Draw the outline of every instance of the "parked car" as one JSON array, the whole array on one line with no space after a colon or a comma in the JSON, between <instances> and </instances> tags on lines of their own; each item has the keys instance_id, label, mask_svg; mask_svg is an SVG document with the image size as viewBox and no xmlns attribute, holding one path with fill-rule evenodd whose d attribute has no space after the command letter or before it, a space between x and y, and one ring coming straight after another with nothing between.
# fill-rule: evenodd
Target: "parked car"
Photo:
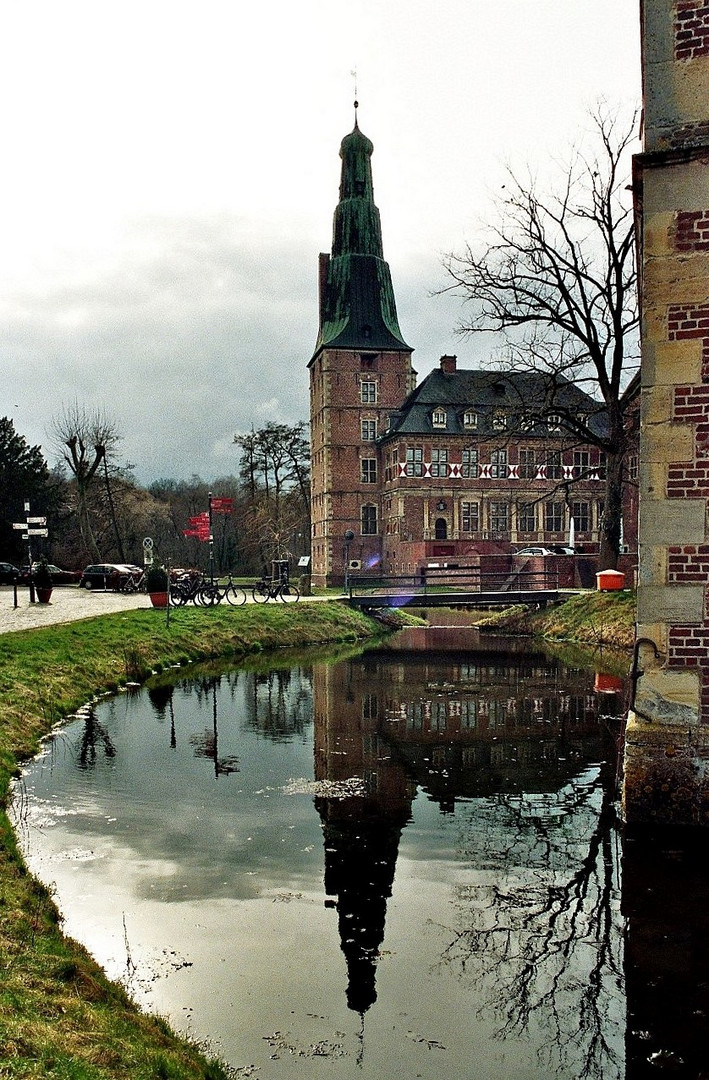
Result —
<instances>
[{"instance_id":1,"label":"parked car","mask_svg":"<svg viewBox=\"0 0 709 1080\"><path fill-rule=\"evenodd\" d=\"M0 562L0 584L11 584L16 580L19 575L19 569L15 566L7 562Z\"/></svg>"},{"instance_id":2,"label":"parked car","mask_svg":"<svg viewBox=\"0 0 709 1080\"><path fill-rule=\"evenodd\" d=\"M122 564L103 564L91 564L85 568L79 582L79 586L86 589L104 589L119 591L125 583L135 572L135 568Z\"/></svg>"},{"instance_id":3,"label":"parked car","mask_svg":"<svg viewBox=\"0 0 709 1080\"><path fill-rule=\"evenodd\" d=\"M53 564L47 564L53 586L69 585L78 583L81 577L81 572L65 570ZM29 582L30 572L30 567L26 564L21 567L18 572L20 582L25 584ZM39 564L36 561L33 565L33 570L35 573Z\"/></svg>"},{"instance_id":4,"label":"parked car","mask_svg":"<svg viewBox=\"0 0 709 1080\"><path fill-rule=\"evenodd\" d=\"M561 545L541 546L543 545L530 545L513 552L514 555L533 556L547 556L565 554L575 554L574 549L570 547Z\"/></svg>"}]
</instances>

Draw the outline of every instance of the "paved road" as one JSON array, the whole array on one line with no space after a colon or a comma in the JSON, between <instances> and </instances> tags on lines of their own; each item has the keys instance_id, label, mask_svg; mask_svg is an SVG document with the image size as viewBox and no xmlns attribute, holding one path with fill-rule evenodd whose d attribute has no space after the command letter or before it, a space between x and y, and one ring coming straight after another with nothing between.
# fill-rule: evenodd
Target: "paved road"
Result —
<instances>
[{"instance_id":1,"label":"paved road","mask_svg":"<svg viewBox=\"0 0 709 1080\"><path fill-rule=\"evenodd\" d=\"M18 587L18 607L14 608L14 595L12 586L0 587L0 633L15 631L77 620L109 613L140 608L152 608L150 598L142 593L126 595L120 593L86 590L73 586L54 588L49 604L30 603L27 586ZM338 598L330 596L301 598L301 602L313 602ZM247 591L248 603L253 602Z\"/></svg>"},{"instance_id":2,"label":"paved road","mask_svg":"<svg viewBox=\"0 0 709 1080\"><path fill-rule=\"evenodd\" d=\"M29 603L28 587L18 587L18 607L14 608L14 594L12 586L0 587L0 633L33 628L63 622L69 622L93 616L130 609L151 607L149 596L142 594L125 595L113 592L89 591L75 587L62 587L53 589L50 604Z\"/></svg>"}]
</instances>

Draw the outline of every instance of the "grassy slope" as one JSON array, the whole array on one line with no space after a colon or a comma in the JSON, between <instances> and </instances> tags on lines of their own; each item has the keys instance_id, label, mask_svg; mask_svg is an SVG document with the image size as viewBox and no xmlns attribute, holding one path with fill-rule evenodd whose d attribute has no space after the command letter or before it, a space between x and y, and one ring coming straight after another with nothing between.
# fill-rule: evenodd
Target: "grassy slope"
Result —
<instances>
[{"instance_id":1,"label":"grassy slope","mask_svg":"<svg viewBox=\"0 0 709 1080\"><path fill-rule=\"evenodd\" d=\"M167 628L164 613L143 610L0 636L0 856L0 1077L72 1080L216 1080L227 1075L219 1064L173 1034L162 1020L138 1012L121 989L109 981L83 948L62 935L56 909L46 890L25 870L6 813L9 781L19 761L37 752L40 740L55 723L102 690L110 690L170 665L224 656L236 657L271 648L367 638L378 630L365 616L338 603L229 609L180 609Z\"/></svg>"},{"instance_id":2,"label":"grassy slope","mask_svg":"<svg viewBox=\"0 0 709 1080\"><path fill-rule=\"evenodd\" d=\"M480 620L480 626L512 634L529 634L553 640L572 642L593 648L608 645L629 650L633 647L636 605L634 592L626 591L612 592L590 592L574 596L563 603L540 611L517 609L492 615Z\"/></svg>"}]
</instances>

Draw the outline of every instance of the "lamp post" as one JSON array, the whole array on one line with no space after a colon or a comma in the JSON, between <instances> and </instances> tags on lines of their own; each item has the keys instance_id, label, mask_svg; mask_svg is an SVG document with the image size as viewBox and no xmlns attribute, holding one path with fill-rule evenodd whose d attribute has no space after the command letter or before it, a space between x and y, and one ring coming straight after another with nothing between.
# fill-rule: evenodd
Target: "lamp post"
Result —
<instances>
[{"instance_id":1,"label":"lamp post","mask_svg":"<svg viewBox=\"0 0 709 1080\"><path fill-rule=\"evenodd\" d=\"M344 534L344 549L345 571L344 579L345 587L345 591L349 593L349 559L350 545L355 537L353 530L347 529Z\"/></svg>"}]
</instances>

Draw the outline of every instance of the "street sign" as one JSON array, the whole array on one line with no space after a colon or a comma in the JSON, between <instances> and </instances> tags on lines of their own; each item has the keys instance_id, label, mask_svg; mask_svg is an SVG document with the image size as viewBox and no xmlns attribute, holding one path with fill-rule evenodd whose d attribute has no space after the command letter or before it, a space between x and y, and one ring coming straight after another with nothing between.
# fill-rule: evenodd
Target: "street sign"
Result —
<instances>
[{"instance_id":1,"label":"street sign","mask_svg":"<svg viewBox=\"0 0 709 1080\"><path fill-rule=\"evenodd\" d=\"M213 512L220 513L232 513L234 506L233 507L234 502L233 498L227 497L213 497L211 500L211 507Z\"/></svg>"},{"instance_id":2,"label":"street sign","mask_svg":"<svg viewBox=\"0 0 709 1080\"><path fill-rule=\"evenodd\" d=\"M27 524L30 525L46 526L47 522L46 516L40 516L36 517L27 517Z\"/></svg>"},{"instance_id":3,"label":"street sign","mask_svg":"<svg viewBox=\"0 0 709 1080\"><path fill-rule=\"evenodd\" d=\"M48 537L48 528L30 528L26 530L28 536L37 536Z\"/></svg>"},{"instance_id":4,"label":"street sign","mask_svg":"<svg viewBox=\"0 0 709 1080\"><path fill-rule=\"evenodd\" d=\"M25 523L13 523L12 527L16 530L26 530L27 528L27 524Z\"/></svg>"}]
</instances>

